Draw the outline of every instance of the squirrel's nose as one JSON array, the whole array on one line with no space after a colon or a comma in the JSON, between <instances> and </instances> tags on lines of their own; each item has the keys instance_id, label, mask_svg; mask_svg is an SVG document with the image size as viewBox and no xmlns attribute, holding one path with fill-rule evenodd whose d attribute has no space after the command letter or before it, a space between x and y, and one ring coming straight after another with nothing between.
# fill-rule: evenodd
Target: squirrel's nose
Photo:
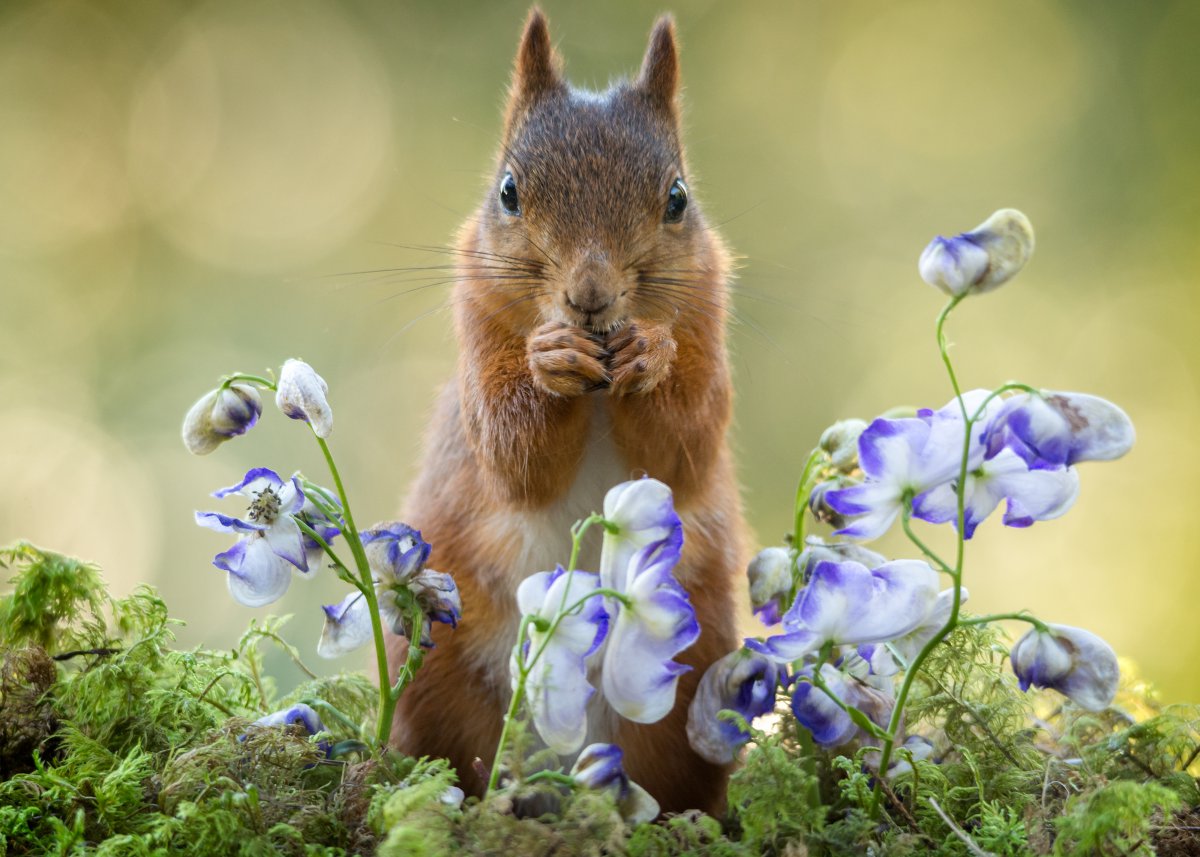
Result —
<instances>
[{"instance_id":1,"label":"squirrel's nose","mask_svg":"<svg viewBox=\"0 0 1200 857\"><path fill-rule=\"evenodd\" d=\"M581 294L569 294L565 295L565 301L569 308L580 314L589 315L598 314L609 308L615 300L613 296L603 294L597 291L591 291Z\"/></svg>"}]
</instances>

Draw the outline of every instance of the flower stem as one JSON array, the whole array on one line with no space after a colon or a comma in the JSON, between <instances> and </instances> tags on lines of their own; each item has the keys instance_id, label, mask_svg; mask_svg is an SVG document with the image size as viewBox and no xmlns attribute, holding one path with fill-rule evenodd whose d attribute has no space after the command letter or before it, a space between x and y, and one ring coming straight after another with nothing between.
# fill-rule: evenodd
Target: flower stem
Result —
<instances>
[{"instance_id":1,"label":"flower stem","mask_svg":"<svg viewBox=\"0 0 1200 857\"><path fill-rule=\"evenodd\" d=\"M392 690L387 658L386 644L373 579L358 530L354 522L350 504L340 475L326 440L314 431L314 436L324 456L342 506L342 518L345 524L344 534L353 554L361 585L360 590L367 602L376 654L379 683L379 708L375 739L377 751L382 751L387 745L390 736L397 696ZM419 635L419 623L412 634Z\"/></svg>"},{"instance_id":2,"label":"flower stem","mask_svg":"<svg viewBox=\"0 0 1200 857\"><path fill-rule=\"evenodd\" d=\"M266 389L273 391L277 389L275 381L261 376L238 372L221 378L221 388L225 389L236 383L249 382L260 386Z\"/></svg>"},{"instance_id":3,"label":"flower stem","mask_svg":"<svg viewBox=\"0 0 1200 857\"><path fill-rule=\"evenodd\" d=\"M792 587L787 603L793 602L801 583L801 570L799 566L799 558L804 549L806 513L818 466L825 454L821 448L815 448L809 455L797 487L797 491L795 503L792 551Z\"/></svg>"},{"instance_id":4,"label":"flower stem","mask_svg":"<svg viewBox=\"0 0 1200 857\"><path fill-rule=\"evenodd\" d=\"M1049 626L1044 622L1026 611L1016 611L1018 612L991 614L960 619L958 623L960 626L989 624L993 622L1009 620L1016 621L1022 621L1030 624L1043 633L1049 633Z\"/></svg>"},{"instance_id":5,"label":"flower stem","mask_svg":"<svg viewBox=\"0 0 1200 857\"><path fill-rule=\"evenodd\" d=\"M528 677L565 616L577 609L590 598L610 594L609 590L598 590L571 604L567 605L567 597L570 591L570 581L578 561L583 537L594 524L606 524L604 517L598 514L593 514L572 526L572 547L566 571L568 578L558 610L540 645L527 660L523 655L529 629L536 621L534 616L524 616L513 652L513 661L517 669L516 680L509 706L505 716L492 767L486 793L492 792L498 785L503 754L507 743L511 725L515 721L524 698ZM619 593L611 592L614 597L623 598Z\"/></svg>"},{"instance_id":6,"label":"flower stem","mask_svg":"<svg viewBox=\"0 0 1200 857\"><path fill-rule=\"evenodd\" d=\"M964 436L956 492L957 509L956 530L956 555L953 569L946 568L945 562L940 563L953 580L953 591L951 609L946 622L914 658L904 676L887 729L888 735L883 741L879 770L885 773L888 769L907 699L916 676L929 655L958 625L962 598L962 575L964 555L965 494L973 425L979 414L969 415L949 352L949 346L945 334L945 324L950 314L965 296L965 293L951 298L938 315L935 328L937 344L964 421ZM879 809L882 790L882 776L876 780L873 792L871 815L876 816ZM905 517L905 529L920 547L920 542L912 534L906 518L912 513L909 504Z\"/></svg>"}]
</instances>

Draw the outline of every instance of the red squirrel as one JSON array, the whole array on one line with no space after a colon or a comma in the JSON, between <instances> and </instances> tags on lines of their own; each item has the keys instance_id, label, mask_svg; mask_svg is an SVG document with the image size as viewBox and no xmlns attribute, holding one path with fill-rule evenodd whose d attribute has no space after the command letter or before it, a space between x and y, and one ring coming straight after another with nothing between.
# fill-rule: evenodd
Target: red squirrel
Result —
<instances>
[{"instance_id":1,"label":"red squirrel","mask_svg":"<svg viewBox=\"0 0 1200 857\"><path fill-rule=\"evenodd\" d=\"M476 758L491 766L510 694L509 661L520 618L514 593L523 577L567 561L572 523L601 508L606 489L645 473L670 485L684 528L684 551L675 575L689 593L702 629L700 639L677 659L693 667L679 682L675 707L665 719L645 726L622 720L593 697L587 743L604 740L623 747L626 771L669 811L720 808L728 771L698 757L685 736L688 705L707 666L739 645L733 594L736 572L744 566L744 525L727 433L731 415L731 383L725 336L730 256L688 192L689 175L680 138L679 71L674 24L668 16L656 22L638 77L595 94L566 84L542 13L535 7L528 16L517 54L496 167L483 202L459 233L453 302L459 354L456 375L441 393L428 433L422 469L406 500L405 517L433 546L433 565L456 578L464 611L457 630L437 625L424 665L399 703L391 743L406 754L448 757L468 792L483 793ZM590 534L578 567L597 571L599 533ZM393 670L402 662L407 642L394 637L389 657Z\"/></svg>"}]
</instances>

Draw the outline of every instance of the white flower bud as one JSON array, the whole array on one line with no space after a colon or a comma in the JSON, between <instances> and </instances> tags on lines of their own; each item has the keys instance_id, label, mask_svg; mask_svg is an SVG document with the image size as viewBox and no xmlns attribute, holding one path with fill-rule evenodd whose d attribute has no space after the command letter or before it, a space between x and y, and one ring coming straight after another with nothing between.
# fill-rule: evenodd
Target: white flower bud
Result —
<instances>
[{"instance_id":1,"label":"white flower bud","mask_svg":"<svg viewBox=\"0 0 1200 857\"><path fill-rule=\"evenodd\" d=\"M820 437L819 447L829 453L833 466L843 472L851 472L858 464L858 439L868 424L865 420L853 418L841 420L828 427Z\"/></svg>"},{"instance_id":2,"label":"white flower bud","mask_svg":"<svg viewBox=\"0 0 1200 857\"><path fill-rule=\"evenodd\" d=\"M233 384L229 386L209 391L190 408L185 417L182 429L182 437L185 445L192 454L201 455L210 453L226 440L244 433L254 426L261 413L261 399L257 389L249 384Z\"/></svg>"},{"instance_id":3,"label":"white flower bud","mask_svg":"<svg viewBox=\"0 0 1200 857\"><path fill-rule=\"evenodd\" d=\"M327 438L332 430L333 414L327 399L328 386L309 364L297 359L288 359L282 367L276 393L276 404L284 414L291 418L308 422L319 437Z\"/></svg>"}]
</instances>

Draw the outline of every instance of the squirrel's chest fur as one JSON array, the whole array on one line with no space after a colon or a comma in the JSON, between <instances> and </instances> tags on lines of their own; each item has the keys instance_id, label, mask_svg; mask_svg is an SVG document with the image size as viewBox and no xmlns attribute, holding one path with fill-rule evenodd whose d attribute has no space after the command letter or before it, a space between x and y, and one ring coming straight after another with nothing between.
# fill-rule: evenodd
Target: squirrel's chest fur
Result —
<instances>
[{"instance_id":1,"label":"squirrel's chest fur","mask_svg":"<svg viewBox=\"0 0 1200 857\"><path fill-rule=\"evenodd\" d=\"M591 412L582 457L567 490L562 496L543 507L534 509L511 508L497 512L494 526L514 533L513 556L507 583L512 593L524 577L535 572L553 570L557 564L567 565L571 547L570 527L576 522L601 509L605 493L615 485L630 478L629 468L623 463L612 435L612 426L604 400L597 395L591 404ZM577 565L580 569L597 571L599 564L599 537L584 539Z\"/></svg>"}]
</instances>

